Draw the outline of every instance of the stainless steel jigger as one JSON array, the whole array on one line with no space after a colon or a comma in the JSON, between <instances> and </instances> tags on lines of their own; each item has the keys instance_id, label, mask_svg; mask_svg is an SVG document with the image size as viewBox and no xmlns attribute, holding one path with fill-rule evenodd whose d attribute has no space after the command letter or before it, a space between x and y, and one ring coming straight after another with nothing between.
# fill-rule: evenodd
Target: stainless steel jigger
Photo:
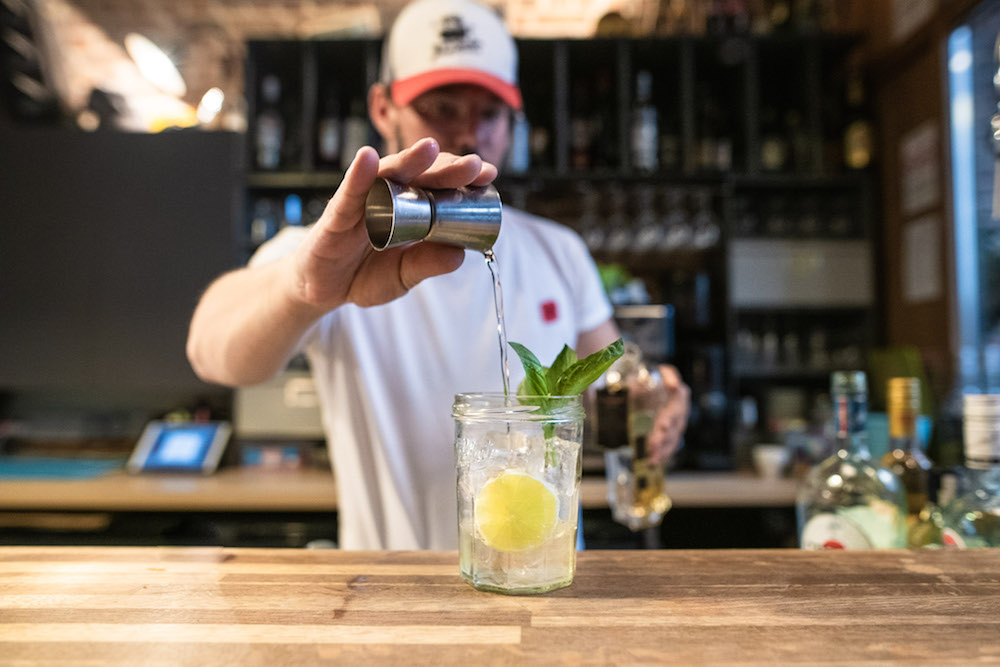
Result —
<instances>
[{"instance_id":1,"label":"stainless steel jigger","mask_svg":"<svg viewBox=\"0 0 1000 667\"><path fill-rule=\"evenodd\" d=\"M474 187L470 186L453 189L422 189L379 178L368 192L366 203L365 220L370 242L376 251L412 242L426 240L455 245L482 252L492 249L500 230L502 205L499 194L494 186Z\"/></svg>"}]
</instances>

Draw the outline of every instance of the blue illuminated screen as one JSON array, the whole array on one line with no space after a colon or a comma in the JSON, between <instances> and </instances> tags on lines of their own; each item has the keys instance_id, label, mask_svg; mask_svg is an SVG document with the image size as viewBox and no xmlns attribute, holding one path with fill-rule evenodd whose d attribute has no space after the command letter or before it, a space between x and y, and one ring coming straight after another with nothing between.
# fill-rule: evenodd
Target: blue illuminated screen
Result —
<instances>
[{"instance_id":1,"label":"blue illuminated screen","mask_svg":"<svg viewBox=\"0 0 1000 667\"><path fill-rule=\"evenodd\" d=\"M217 430L217 425L166 425L158 436L143 467L147 469L159 468L168 469L191 468L201 468Z\"/></svg>"}]
</instances>

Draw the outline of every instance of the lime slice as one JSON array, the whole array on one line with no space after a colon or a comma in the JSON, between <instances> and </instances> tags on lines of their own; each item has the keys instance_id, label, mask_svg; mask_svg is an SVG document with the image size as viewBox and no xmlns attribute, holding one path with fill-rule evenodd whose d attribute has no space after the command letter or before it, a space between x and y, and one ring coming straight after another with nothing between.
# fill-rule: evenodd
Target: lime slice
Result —
<instances>
[{"instance_id":1,"label":"lime slice","mask_svg":"<svg viewBox=\"0 0 1000 667\"><path fill-rule=\"evenodd\" d=\"M544 483L524 473L508 471L501 474L486 483L475 497L475 523L479 534L486 545L499 551L508 552L522 551L540 546L550 537L557 520L557 499L555 493Z\"/></svg>"}]
</instances>

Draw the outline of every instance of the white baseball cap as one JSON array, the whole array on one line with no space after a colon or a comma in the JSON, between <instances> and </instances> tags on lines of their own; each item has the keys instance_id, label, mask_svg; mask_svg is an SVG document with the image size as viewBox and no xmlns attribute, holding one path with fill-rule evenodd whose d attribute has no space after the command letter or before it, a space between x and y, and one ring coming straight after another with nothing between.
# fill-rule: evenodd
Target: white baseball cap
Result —
<instances>
[{"instance_id":1,"label":"white baseball cap","mask_svg":"<svg viewBox=\"0 0 1000 667\"><path fill-rule=\"evenodd\" d=\"M499 15L487 6L467 0L418 0L405 6L393 24L383 47L381 81L391 86L392 99L399 105L407 105L416 97L434 88L454 84L474 84L489 90L515 109L522 108L522 99L517 78L518 59L515 43Z\"/></svg>"}]
</instances>

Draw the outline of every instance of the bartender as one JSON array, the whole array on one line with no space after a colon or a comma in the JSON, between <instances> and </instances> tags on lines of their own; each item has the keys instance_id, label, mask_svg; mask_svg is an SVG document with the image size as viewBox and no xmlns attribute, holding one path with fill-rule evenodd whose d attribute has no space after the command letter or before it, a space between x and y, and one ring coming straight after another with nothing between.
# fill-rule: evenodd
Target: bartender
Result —
<instances>
[{"instance_id":1,"label":"bartender","mask_svg":"<svg viewBox=\"0 0 1000 667\"><path fill-rule=\"evenodd\" d=\"M279 373L296 353L305 352L315 378L327 440L337 474L340 547L350 549L457 549L457 527L451 403L456 392L499 390L501 381L491 278L481 254L428 241L375 253L370 246L364 222L365 197L378 176L429 188L479 187L493 181L510 145L513 121L522 108L515 43L496 12L467 0L418 0L401 11L384 43L380 81L368 91L369 115L388 152L382 159L371 146L360 149L318 222L308 228L288 227L259 249L247 266L224 275L208 286L192 318L187 349L193 368L204 380L234 386L257 384ZM494 249L503 284L509 337L530 347L542 359L553 359L565 343L583 357L614 341L619 335L593 260L575 231L505 206L501 230ZM680 442L689 412L689 391L673 367L662 368L663 381L672 398L660 414L648 447L656 460L667 461Z\"/></svg>"}]
</instances>

